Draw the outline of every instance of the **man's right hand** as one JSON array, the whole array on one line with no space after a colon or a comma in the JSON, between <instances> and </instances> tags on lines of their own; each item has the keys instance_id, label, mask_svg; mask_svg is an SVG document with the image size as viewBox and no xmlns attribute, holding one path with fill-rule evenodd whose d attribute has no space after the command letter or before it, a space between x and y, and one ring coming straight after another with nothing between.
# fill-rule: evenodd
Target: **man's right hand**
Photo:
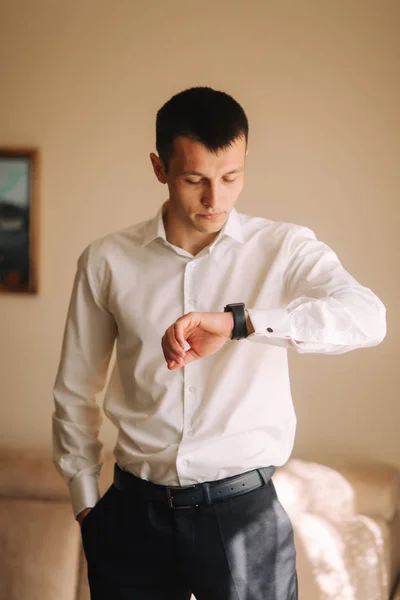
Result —
<instances>
[{"instance_id":1,"label":"man's right hand","mask_svg":"<svg viewBox=\"0 0 400 600\"><path fill-rule=\"evenodd\" d=\"M81 527L83 521L86 517L88 513L93 509L89 507L87 508L86 508L82 511L76 516L76 519L79 523Z\"/></svg>"}]
</instances>

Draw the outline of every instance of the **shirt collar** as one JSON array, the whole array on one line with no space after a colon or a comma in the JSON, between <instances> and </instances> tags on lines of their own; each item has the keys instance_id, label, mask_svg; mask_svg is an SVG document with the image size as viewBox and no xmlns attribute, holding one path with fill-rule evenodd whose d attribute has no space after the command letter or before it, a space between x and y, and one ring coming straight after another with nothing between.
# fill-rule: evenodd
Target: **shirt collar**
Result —
<instances>
[{"instance_id":1,"label":"shirt collar","mask_svg":"<svg viewBox=\"0 0 400 600\"><path fill-rule=\"evenodd\" d=\"M167 201L165 201L161 206L154 217L149 221L144 233L142 244L142 248L158 238L162 238L167 242L166 234L163 219L163 215ZM232 208L228 217L218 236L210 246L209 249L211 251L215 244L222 236L226 235L239 242L244 243L242 224L239 214L234 207Z\"/></svg>"}]
</instances>

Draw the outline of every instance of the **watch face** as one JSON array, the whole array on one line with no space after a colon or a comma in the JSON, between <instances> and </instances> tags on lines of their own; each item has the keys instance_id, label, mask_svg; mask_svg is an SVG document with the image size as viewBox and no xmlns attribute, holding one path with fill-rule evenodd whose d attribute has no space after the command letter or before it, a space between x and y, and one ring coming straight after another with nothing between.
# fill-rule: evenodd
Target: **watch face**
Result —
<instances>
[{"instance_id":1,"label":"watch face","mask_svg":"<svg viewBox=\"0 0 400 600\"><path fill-rule=\"evenodd\" d=\"M246 305L243 303L230 303L223 309L226 310L231 310L233 306L234 307L243 307Z\"/></svg>"}]
</instances>

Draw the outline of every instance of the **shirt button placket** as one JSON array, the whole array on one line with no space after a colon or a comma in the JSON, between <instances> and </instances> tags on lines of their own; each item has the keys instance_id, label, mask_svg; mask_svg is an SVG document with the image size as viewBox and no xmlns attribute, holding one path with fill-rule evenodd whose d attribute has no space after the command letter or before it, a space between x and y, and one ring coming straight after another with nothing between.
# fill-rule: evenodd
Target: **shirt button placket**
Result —
<instances>
[{"instance_id":1,"label":"shirt button placket","mask_svg":"<svg viewBox=\"0 0 400 600\"><path fill-rule=\"evenodd\" d=\"M185 404L184 419L184 434L188 437L193 437L194 433L190 425L190 420L189 416L191 409L193 403L192 402L197 387L191 385L187 389L189 396Z\"/></svg>"},{"instance_id":2,"label":"shirt button placket","mask_svg":"<svg viewBox=\"0 0 400 600\"><path fill-rule=\"evenodd\" d=\"M192 261L187 263L184 275L184 284L183 297L184 311L185 313L193 311L195 308L196 303L196 299L193 293L194 290L193 279L192 275L194 275L193 270L196 264L196 261Z\"/></svg>"},{"instance_id":3,"label":"shirt button placket","mask_svg":"<svg viewBox=\"0 0 400 600\"><path fill-rule=\"evenodd\" d=\"M194 283L193 279L194 275L194 269L198 261L193 260L187 263L184 275L184 281L183 300L185 313L193 311L196 309L196 299L193 293L194 291ZM190 385L184 380L184 389L183 422L183 441L187 438L193 437L194 433L191 427L191 417L194 395L196 390L196 386ZM189 464L187 458L183 458L178 462L182 467L186 467ZM186 374L186 369L184 369L184 379Z\"/></svg>"}]
</instances>

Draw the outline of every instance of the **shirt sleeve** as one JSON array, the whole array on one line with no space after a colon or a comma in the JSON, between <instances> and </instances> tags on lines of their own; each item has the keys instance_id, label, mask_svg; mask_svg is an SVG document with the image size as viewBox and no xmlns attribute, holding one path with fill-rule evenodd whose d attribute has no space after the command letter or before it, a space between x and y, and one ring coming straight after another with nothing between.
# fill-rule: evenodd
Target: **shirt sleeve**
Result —
<instances>
[{"instance_id":1,"label":"shirt sleeve","mask_svg":"<svg viewBox=\"0 0 400 600\"><path fill-rule=\"evenodd\" d=\"M53 433L53 461L57 469L69 485L73 509L75 516L86 507L93 507L99 498L98 476L104 461L101 442L97 439L102 419L101 413L96 401L95 394L101 391L105 384L109 364L117 331L115 321L101 297L98 275L92 273L89 262L90 247L88 247L79 258L65 326L60 361L54 387L55 408L52 419Z\"/></svg>"},{"instance_id":2,"label":"shirt sleeve","mask_svg":"<svg viewBox=\"0 0 400 600\"><path fill-rule=\"evenodd\" d=\"M255 331L245 339L287 348L293 347L300 353L340 354L358 348L378 345L386 336L386 309L382 302L370 289L363 286L344 269L334 251L324 243L316 239L314 232L308 228L297 226L288 234L284 247L282 276L287 302L287 307L268 310L248 309L248 313Z\"/></svg>"}]
</instances>

